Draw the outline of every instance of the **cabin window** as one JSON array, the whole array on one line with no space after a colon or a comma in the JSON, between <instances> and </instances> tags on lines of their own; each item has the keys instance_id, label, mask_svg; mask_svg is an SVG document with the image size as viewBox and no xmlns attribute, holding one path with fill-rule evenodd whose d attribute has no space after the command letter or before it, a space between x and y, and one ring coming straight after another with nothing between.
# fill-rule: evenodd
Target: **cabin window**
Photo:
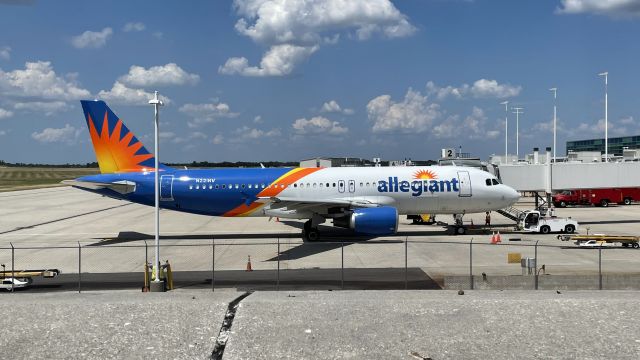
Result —
<instances>
[{"instance_id":1,"label":"cabin window","mask_svg":"<svg viewBox=\"0 0 640 360\"><path fill-rule=\"evenodd\" d=\"M332 184L334 188L336 187L336 183L334 183Z\"/></svg>"},{"instance_id":2,"label":"cabin window","mask_svg":"<svg viewBox=\"0 0 640 360\"><path fill-rule=\"evenodd\" d=\"M486 183L487 186L491 186L492 185L491 180L492 179L486 179L485 183Z\"/></svg>"},{"instance_id":3,"label":"cabin window","mask_svg":"<svg viewBox=\"0 0 640 360\"><path fill-rule=\"evenodd\" d=\"M213 185L209 185L209 189L212 190L213 189Z\"/></svg>"},{"instance_id":4,"label":"cabin window","mask_svg":"<svg viewBox=\"0 0 640 360\"><path fill-rule=\"evenodd\" d=\"M229 189L232 189L233 187L232 183L231 185L230 183L228 186Z\"/></svg>"},{"instance_id":5,"label":"cabin window","mask_svg":"<svg viewBox=\"0 0 640 360\"><path fill-rule=\"evenodd\" d=\"M319 184L320 188L322 188L324 184L322 183Z\"/></svg>"},{"instance_id":6,"label":"cabin window","mask_svg":"<svg viewBox=\"0 0 640 360\"><path fill-rule=\"evenodd\" d=\"M193 189L193 185L189 185L189 189L192 190Z\"/></svg>"},{"instance_id":7,"label":"cabin window","mask_svg":"<svg viewBox=\"0 0 640 360\"><path fill-rule=\"evenodd\" d=\"M362 187L364 186L363 182L360 182L359 186Z\"/></svg>"},{"instance_id":8,"label":"cabin window","mask_svg":"<svg viewBox=\"0 0 640 360\"><path fill-rule=\"evenodd\" d=\"M199 185L196 185L196 189L199 189Z\"/></svg>"},{"instance_id":9,"label":"cabin window","mask_svg":"<svg viewBox=\"0 0 640 360\"><path fill-rule=\"evenodd\" d=\"M499 183L497 179L492 179L492 184L494 185L498 185Z\"/></svg>"},{"instance_id":10,"label":"cabin window","mask_svg":"<svg viewBox=\"0 0 640 360\"><path fill-rule=\"evenodd\" d=\"M238 189L239 187L239 185L237 184L235 184L235 189Z\"/></svg>"},{"instance_id":11,"label":"cabin window","mask_svg":"<svg viewBox=\"0 0 640 360\"><path fill-rule=\"evenodd\" d=\"M254 185L255 189L258 189L258 184L256 184Z\"/></svg>"},{"instance_id":12,"label":"cabin window","mask_svg":"<svg viewBox=\"0 0 640 360\"><path fill-rule=\"evenodd\" d=\"M219 189L219 185L216 184L215 187L215 189Z\"/></svg>"},{"instance_id":13,"label":"cabin window","mask_svg":"<svg viewBox=\"0 0 640 360\"><path fill-rule=\"evenodd\" d=\"M251 189L252 188L252 184L248 184L248 188Z\"/></svg>"},{"instance_id":14,"label":"cabin window","mask_svg":"<svg viewBox=\"0 0 640 360\"><path fill-rule=\"evenodd\" d=\"M222 187L222 189L225 189L226 188L226 184L223 184Z\"/></svg>"},{"instance_id":15,"label":"cabin window","mask_svg":"<svg viewBox=\"0 0 640 360\"><path fill-rule=\"evenodd\" d=\"M245 188L245 184L242 184L241 187L243 190Z\"/></svg>"},{"instance_id":16,"label":"cabin window","mask_svg":"<svg viewBox=\"0 0 640 360\"><path fill-rule=\"evenodd\" d=\"M294 188L298 188L296 187L298 186L296 182L294 185Z\"/></svg>"},{"instance_id":17,"label":"cabin window","mask_svg":"<svg viewBox=\"0 0 640 360\"><path fill-rule=\"evenodd\" d=\"M317 184L318 183L313 183L313 188L316 188Z\"/></svg>"},{"instance_id":18,"label":"cabin window","mask_svg":"<svg viewBox=\"0 0 640 360\"><path fill-rule=\"evenodd\" d=\"M282 188L285 188L285 185L283 184L282 183L280 187Z\"/></svg>"}]
</instances>

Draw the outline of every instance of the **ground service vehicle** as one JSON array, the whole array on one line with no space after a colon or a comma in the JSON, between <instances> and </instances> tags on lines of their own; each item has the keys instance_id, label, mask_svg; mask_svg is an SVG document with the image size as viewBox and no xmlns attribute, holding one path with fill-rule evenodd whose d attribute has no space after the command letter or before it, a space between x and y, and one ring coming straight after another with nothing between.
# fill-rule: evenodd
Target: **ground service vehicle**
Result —
<instances>
[{"instance_id":1,"label":"ground service vehicle","mask_svg":"<svg viewBox=\"0 0 640 360\"><path fill-rule=\"evenodd\" d=\"M611 203L615 203L629 205L633 201L640 201L640 188L608 188L604 189L588 189L566 190L553 195L553 202L556 207L565 207L569 205L593 205L606 207Z\"/></svg>"},{"instance_id":2,"label":"ground service vehicle","mask_svg":"<svg viewBox=\"0 0 640 360\"><path fill-rule=\"evenodd\" d=\"M640 237L638 236L615 235L595 234L589 235L558 235L558 239L564 241L572 241L579 246L612 246L619 243L622 247L631 247L636 249L640 248ZM601 245L593 245L594 242ZM590 244L584 245L586 243Z\"/></svg>"},{"instance_id":3,"label":"ground service vehicle","mask_svg":"<svg viewBox=\"0 0 640 360\"><path fill-rule=\"evenodd\" d=\"M529 210L524 212L518 224L517 229L526 232L539 232L545 234L552 232L557 232L574 233L578 228L578 222L570 218L550 217L542 216L540 212L536 210Z\"/></svg>"},{"instance_id":4,"label":"ground service vehicle","mask_svg":"<svg viewBox=\"0 0 640 360\"><path fill-rule=\"evenodd\" d=\"M419 214L417 215L407 215L407 219L412 221L413 224L433 224L436 222L436 218L435 214Z\"/></svg>"},{"instance_id":5,"label":"ground service vehicle","mask_svg":"<svg viewBox=\"0 0 640 360\"><path fill-rule=\"evenodd\" d=\"M3 278L0 284L0 288L5 290L10 291L13 289L24 288L28 286L30 284L26 281L24 281L14 278Z\"/></svg>"}]
</instances>

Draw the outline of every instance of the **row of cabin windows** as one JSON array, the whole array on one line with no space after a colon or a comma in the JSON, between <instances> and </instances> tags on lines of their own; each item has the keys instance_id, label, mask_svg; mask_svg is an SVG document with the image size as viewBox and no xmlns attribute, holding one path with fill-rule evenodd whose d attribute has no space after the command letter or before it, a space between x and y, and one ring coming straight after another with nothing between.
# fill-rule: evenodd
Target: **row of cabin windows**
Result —
<instances>
[{"instance_id":1,"label":"row of cabin windows","mask_svg":"<svg viewBox=\"0 0 640 360\"><path fill-rule=\"evenodd\" d=\"M244 188L253 189L263 189L267 187L276 188L280 188L291 187L291 184L287 185L283 184L274 184L270 186L265 186L265 184L227 184L217 184L213 185L213 184L206 185L205 183L201 185L189 185L189 190L200 190L200 189L204 190L208 188L209 190L216 189L246 189ZM337 187L336 183L294 183L293 186L295 188L299 187L302 188L310 188ZM373 182L359 182L360 187L370 187L377 186L377 183Z\"/></svg>"},{"instance_id":2,"label":"row of cabin windows","mask_svg":"<svg viewBox=\"0 0 640 360\"><path fill-rule=\"evenodd\" d=\"M487 186L497 185L499 184L498 180L494 178L495 179L486 179L485 182Z\"/></svg>"}]
</instances>

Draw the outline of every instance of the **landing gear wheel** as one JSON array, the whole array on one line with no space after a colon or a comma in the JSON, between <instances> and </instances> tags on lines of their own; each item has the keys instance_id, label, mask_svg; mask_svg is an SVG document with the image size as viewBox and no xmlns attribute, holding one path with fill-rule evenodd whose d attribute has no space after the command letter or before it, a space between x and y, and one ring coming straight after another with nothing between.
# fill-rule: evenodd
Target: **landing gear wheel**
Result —
<instances>
[{"instance_id":1,"label":"landing gear wheel","mask_svg":"<svg viewBox=\"0 0 640 360\"><path fill-rule=\"evenodd\" d=\"M463 226L457 226L454 230L456 235L464 235L466 232L466 228Z\"/></svg>"},{"instance_id":2,"label":"landing gear wheel","mask_svg":"<svg viewBox=\"0 0 640 360\"><path fill-rule=\"evenodd\" d=\"M561 201L559 204L559 207L564 208L568 205L567 204L565 201Z\"/></svg>"},{"instance_id":3,"label":"landing gear wheel","mask_svg":"<svg viewBox=\"0 0 640 360\"><path fill-rule=\"evenodd\" d=\"M631 203L631 199L627 198L625 198L624 201L624 205L630 205Z\"/></svg>"},{"instance_id":4,"label":"landing gear wheel","mask_svg":"<svg viewBox=\"0 0 640 360\"><path fill-rule=\"evenodd\" d=\"M550 227L545 225L540 228L540 232L543 234L549 234L551 230Z\"/></svg>"},{"instance_id":5,"label":"landing gear wheel","mask_svg":"<svg viewBox=\"0 0 640 360\"><path fill-rule=\"evenodd\" d=\"M575 230L575 229L574 225L569 224L565 226L565 233L569 233L570 234L574 232Z\"/></svg>"},{"instance_id":6,"label":"landing gear wheel","mask_svg":"<svg viewBox=\"0 0 640 360\"><path fill-rule=\"evenodd\" d=\"M640 246L640 244L638 243L633 243L632 247L635 249L638 249Z\"/></svg>"},{"instance_id":7,"label":"landing gear wheel","mask_svg":"<svg viewBox=\"0 0 640 360\"><path fill-rule=\"evenodd\" d=\"M609 203L608 200L604 199L600 201L600 206L604 207L608 207Z\"/></svg>"},{"instance_id":8,"label":"landing gear wheel","mask_svg":"<svg viewBox=\"0 0 640 360\"><path fill-rule=\"evenodd\" d=\"M317 241L319 238L319 232L317 228L310 228L309 230L305 232L305 236L308 241Z\"/></svg>"}]
</instances>

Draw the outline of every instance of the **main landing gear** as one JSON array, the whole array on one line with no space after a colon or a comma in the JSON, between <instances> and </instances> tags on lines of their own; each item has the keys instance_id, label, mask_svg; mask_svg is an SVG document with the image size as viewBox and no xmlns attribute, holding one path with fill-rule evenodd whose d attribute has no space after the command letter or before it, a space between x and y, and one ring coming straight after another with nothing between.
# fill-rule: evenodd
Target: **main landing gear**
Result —
<instances>
[{"instance_id":1,"label":"main landing gear","mask_svg":"<svg viewBox=\"0 0 640 360\"><path fill-rule=\"evenodd\" d=\"M309 220L304 223L304 227L303 234L304 238L309 241L317 241L319 238L319 232L317 228L317 227L312 226L312 220Z\"/></svg>"}]
</instances>

